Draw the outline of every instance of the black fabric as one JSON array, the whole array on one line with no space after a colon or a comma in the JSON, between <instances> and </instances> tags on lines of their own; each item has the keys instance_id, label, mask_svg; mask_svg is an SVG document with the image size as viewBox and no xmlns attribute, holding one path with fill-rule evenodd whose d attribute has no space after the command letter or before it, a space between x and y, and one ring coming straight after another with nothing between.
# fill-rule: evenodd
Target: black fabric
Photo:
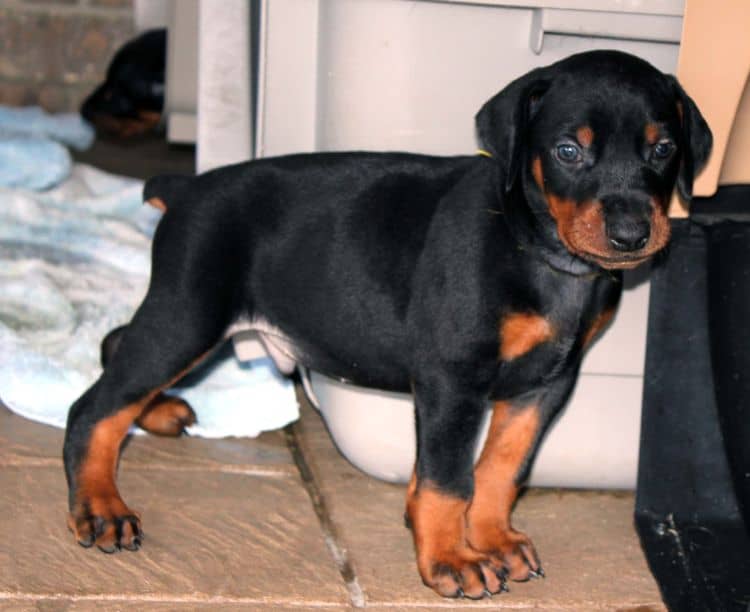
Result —
<instances>
[{"instance_id":1,"label":"black fabric","mask_svg":"<svg viewBox=\"0 0 750 612\"><path fill-rule=\"evenodd\" d=\"M718 410L736 494L746 525L750 525L750 223L724 222L710 228L707 232L708 240L708 303L712 361L714 369L714 385ZM750 583L750 573L747 578Z\"/></svg>"},{"instance_id":2,"label":"black fabric","mask_svg":"<svg viewBox=\"0 0 750 612\"><path fill-rule=\"evenodd\" d=\"M729 221L750 222L750 185L721 186L715 196L706 198L696 198L692 201L690 211L691 219L698 224L708 226Z\"/></svg>"},{"instance_id":3,"label":"black fabric","mask_svg":"<svg viewBox=\"0 0 750 612\"><path fill-rule=\"evenodd\" d=\"M746 378L750 328L746 316L749 311L750 226L728 228L727 223L702 225L690 220L674 221L670 253L652 273L636 515L636 526L650 567L659 584L665 602L672 611L747 611L750 604L750 539L737 496L744 497L747 509L747 480L740 476L750 471L746 458L750 441L745 405L750 397ZM739 278L745 279L742 290L737 289ZM726 241L726 235L746 238Z\"/></svg>"}]
</instances>

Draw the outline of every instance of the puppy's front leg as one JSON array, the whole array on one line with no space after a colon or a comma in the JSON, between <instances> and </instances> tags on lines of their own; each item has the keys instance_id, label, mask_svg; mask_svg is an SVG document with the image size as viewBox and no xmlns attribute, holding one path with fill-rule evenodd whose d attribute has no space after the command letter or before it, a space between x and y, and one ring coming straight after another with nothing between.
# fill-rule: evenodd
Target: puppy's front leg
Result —
<instances>
[{"instance_id":1,"label":"puppy's front leg","mask_svg":"<svg viewBox=\"0 0 750 612\"><path fill-rule=\"evenodd\" d=\"M473 548L487 556L487 562L497 571L515 581L524 581L543 574L539 560L531 540L524 534L511 528L510 515L519 491L521 480L525 473L541 434L542 416L537 400L517 403L495 402L490 428L479 460L475 469L475 492L467 512L467 538Z\"/></svg>"},{"instance_id":2,"label":"puppy's front leg","mask_svg":"<svg viewBox=\"0 0 750 612\"><path fill-rule=\"evenodd\" d=\"M565 373L546 387L512 401L495 401L489 432L474 472L475 484L474 494L467 511L467 539L472 549L485 556L485 563L502 575L518 582L544 575L536 551L529 537L511 527L511 513L521 487L529 473L532 461L548 427L554 417L565 405L577 377L578 362Z\"/></svg>"},{"instance_id":3,"label":"puppy's front leg","mask_svg":"<svg viewBox=\"0 0 750 612\"><path fill-rule=\"evenodd\" d=\"M417 434L417 459L415 473L407 493L407 516L412 529L416 551L418 568L424 583L442 596L480 598L488 592L498 592L504 589L503 577L492 570L491 566L485 563L487 556L472 548L467 539L466 513L474 492L473 467L473 452L485 406L482 398L442 378L437 377L429 382L414 383Z\"/></svg>"}]
</instances>

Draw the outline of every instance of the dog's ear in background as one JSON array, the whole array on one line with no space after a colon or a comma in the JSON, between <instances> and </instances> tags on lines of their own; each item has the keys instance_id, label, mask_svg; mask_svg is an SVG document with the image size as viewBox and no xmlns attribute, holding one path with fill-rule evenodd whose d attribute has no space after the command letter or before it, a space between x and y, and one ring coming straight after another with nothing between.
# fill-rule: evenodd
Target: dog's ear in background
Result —
<instances>
[{"instance_id":1,"label":"dog's ear in background","mask_svg":"<svg viewBox=\"0 0 750 612\"><path fill-rule=\"evenodd\" d=\"M127 43L117 51L108 69L105 82L86 98L81 107L81 115L95 127L99 133L122 138L129 138L147 133L159 125L164 102L167 29L156 29L147 31Z\"/></svg>"},{"instance_id":2,"label":"dog's ear in background","mask_svg":"<svg viewBox=\"0 0 750 612\"><path fill-rule=\"evenodd\" d=\"M542 97L550 84L546 68L539 68L512 82L500 92L484 104L475 117L478 137L483 148L502 165L505 174L504 188L509 192L515 184L523 158L523 144L528 125Z\"/></svg>"},{"instance_id":3,"label":"dog's ear in background","mask_svg":"<svg viewBox=\"0 0 750 612\"><path fill-rule=\"evenodd\" d=\"M677 186L680 196L686 201L690 201L692 196L694 177L705 165L711 152L713 140L711 130L694 102L681 86L675 77L670 75L669 77L675 94L676 102L682 125L682 135L680 168L677 180Z\"/></svg>"}]
</instances>

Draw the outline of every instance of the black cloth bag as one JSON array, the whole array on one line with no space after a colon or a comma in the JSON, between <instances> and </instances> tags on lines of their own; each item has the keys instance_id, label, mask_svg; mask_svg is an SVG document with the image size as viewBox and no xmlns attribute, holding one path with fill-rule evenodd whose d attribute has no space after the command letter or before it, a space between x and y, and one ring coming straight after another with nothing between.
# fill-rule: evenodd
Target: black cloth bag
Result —
<instances>
[{"instance_id":1,"label":"black cloth bag","mask_svg":"<svg viewBox=\"0 0 750 612\"><path fill-rule=\"evenodd\" d=\"M750 188L722 188L715 197L694 202L691 219L674 221L670 251L657 263L652 273L635 520L642 546L668 608L675 612L750 611L750 330L750 216L741 209L750 210Z\"/></svg>"}]
</instances>

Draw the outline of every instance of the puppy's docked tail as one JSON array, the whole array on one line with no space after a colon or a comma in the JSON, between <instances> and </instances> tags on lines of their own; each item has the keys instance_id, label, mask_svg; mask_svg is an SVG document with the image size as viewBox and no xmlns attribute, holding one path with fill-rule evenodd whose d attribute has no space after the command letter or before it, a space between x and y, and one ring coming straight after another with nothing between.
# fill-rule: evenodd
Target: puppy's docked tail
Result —
<instances>
[{"instance_id":1,"label":"puppy's docked tail","mask_svg":"<svg viewBox=\"0 0 750 612\"><path fill-rule=\"evenodd\" d=\"M186 193L191 177L182 175L158 175L147 180L144 186L143 193L143 201L164 212L172 205L177 202L182 194Z\"/></svg>"}]
</instances>

